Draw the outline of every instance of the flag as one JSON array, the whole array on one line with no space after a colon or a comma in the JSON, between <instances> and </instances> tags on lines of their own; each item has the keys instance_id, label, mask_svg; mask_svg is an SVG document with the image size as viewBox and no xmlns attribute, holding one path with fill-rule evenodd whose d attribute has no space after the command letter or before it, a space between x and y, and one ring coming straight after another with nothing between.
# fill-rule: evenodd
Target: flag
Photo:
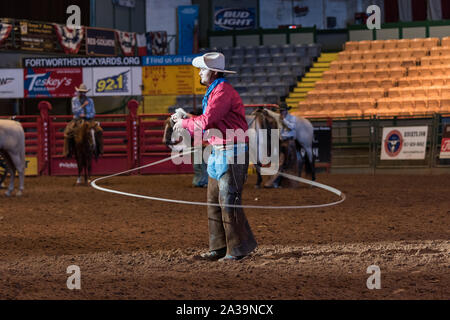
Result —
<instances>
[{"instance_id":1,"label":"flag","mask_svg":"<svg viewBox=\"0 0 450 320\"><path fill-rule=\"evenodd\" d=\"M384 10L386 18L386 22L396 22L400 21L405 22L416 21L435 20L450 19L450 1L446 0L384 0Z\"/></svg>"},{"instance_id":2,"label":"flag","mask_svg":"<svg viewBox=\"0 0 450 320\"><path fill-rule=\"evenodd\" d=\"M136 34L136 38L138 50L138 55L141 56L146 56L147 54L147 39L145 33L143 34Z\"/></svg>"},{"instance_id":3,"label":"flag","mask_svg":"<svg viewBox=\"0 0 450 320\"><path fill-rule=\"evenodd\" d=\"M84 37L84 27L74 28L73 29L63 25L54 24L58 40L61 46L66 54L77 54L81 46L81 43Z\"/></svg>"},{"instance_id":4,"label":"flag","mask_svg":"<svg viewBox=\"0 0 450 320\"><path fill-rule=\"evenodd\" d=\"M127 56L134 56L135 52L136 40L135 34L134 32L130 32L116 31L116 34L119 40L120 46L124 55Z\"/></svg>"},{"instance_id":5,"label":"flag","mask_svg":"<svg viewBox=\"0 0 450 320\"><path fill-rule=\"evenodd\" d=\"M12 29L12 24L0 23L0 45L7 39L10 34Z\"/></svg>"}]
</instances>

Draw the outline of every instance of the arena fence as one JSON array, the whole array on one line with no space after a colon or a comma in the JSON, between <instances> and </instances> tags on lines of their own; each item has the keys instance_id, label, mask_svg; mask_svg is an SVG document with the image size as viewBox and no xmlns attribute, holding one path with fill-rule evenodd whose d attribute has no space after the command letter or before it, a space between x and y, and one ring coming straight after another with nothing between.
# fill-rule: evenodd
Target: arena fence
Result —
<instances>
[{"instance_id":1,"label":"arena fence","mask_svg":"<svg viewBox=\"0 0 450 320\"><path fill-rule=\"evenodd\" d=\"M437 114L427 117L375 117L368 119L337 118L331 119L315 119L312 124L316 127L332 127L331 168L371 168L375 173L375 169L394 168L450 168L450 159L440 159L442 137L448 137L449 133L444 133L445 128L450 127L450 113L448 114ZM111 174L147 164L168 157L172 151L162 143L164 123L170 114L166 113L137 115L138 101L130 100L127 106L128 114L97 115L96 119L104 129L104 154L97 161L93 161L92 175ZM76 160L62 157L63 145L63 130L72 116L50 115L51 103L42 100L38 105L41 115L8 117L20 122L24 128L28 169L28 174L41 175L77 175ZM425 157L421 160L380 160L383 145L382 134L384 127L409 127L412 126L428 126ZM192 166L188 164L176 165L168 161L158 165L142 169L139 173L144 174L169 173L193 173ZM277 105L246 105L247 114L257 107L276 108ZM317 162L317 166L329 169L330 163Z\"/></svg>"}]
</instances>

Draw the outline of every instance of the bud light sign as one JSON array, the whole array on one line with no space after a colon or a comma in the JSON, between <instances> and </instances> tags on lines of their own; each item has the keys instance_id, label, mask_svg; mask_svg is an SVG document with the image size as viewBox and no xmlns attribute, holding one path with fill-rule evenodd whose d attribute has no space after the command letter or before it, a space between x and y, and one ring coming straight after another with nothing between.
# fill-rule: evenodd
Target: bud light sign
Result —
<instances>
[{"instance_id":1,"label":"bud light sign","mask_svg":"<svg viewBox=\"0 0 450 320\"><path fill-rule=\"evenodd\" d=\"M256 26L255 16L255 12L254 8L227 8L215 7L214 24L214 30L237 30L254 29Z\"/></svg>"}]
</instances>

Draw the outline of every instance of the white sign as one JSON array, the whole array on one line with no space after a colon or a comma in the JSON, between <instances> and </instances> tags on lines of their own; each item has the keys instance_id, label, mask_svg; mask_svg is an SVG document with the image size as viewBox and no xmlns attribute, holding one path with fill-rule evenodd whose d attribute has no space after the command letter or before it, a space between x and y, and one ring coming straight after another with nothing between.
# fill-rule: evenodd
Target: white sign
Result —
<instances>
[{"instance_id":1,"label":"white sign","mask_svg":"<svg viewBox=\"0 0 450 320\"><path fill-rule=\"evenodd\" d=\"M381 160L424 160L426 152L427 136L428 126L422 126L420 127L387 127L383 128L381 152Z\"/></svg>"},{"instance_id":2,"label":"white sign","mask_svg":"<svg viewBox=\"0 0 450 320\"><path fill-rule=\"evenodd\" d=\"M0 98L24 98L24 83L23 81L24 77L23 73L23 69L0 69Z\"/></svg>"},{"instance_id":3,"label":"white sign","mask_svg":"<svg viewBox=\"0 0 450 320\"><path fill-rule=\"evenodd\" d=\"M92 68L92 96L109 96L132 95L132 73L130 67L115 67L111 68Z\"/></svg>"}]
</instances>

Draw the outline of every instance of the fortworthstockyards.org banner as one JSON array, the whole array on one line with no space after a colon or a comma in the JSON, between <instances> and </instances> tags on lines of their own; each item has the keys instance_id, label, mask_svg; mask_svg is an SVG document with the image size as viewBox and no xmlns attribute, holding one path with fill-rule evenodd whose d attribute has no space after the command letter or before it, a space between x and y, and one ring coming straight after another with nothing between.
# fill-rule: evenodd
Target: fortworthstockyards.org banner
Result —
<instances>
[{"instance_id":1,"label":"fortworthstockyards.org banner","mask_svg":"<svg viewBox=\"0 0 450 320\"><path fill-rule=\"evenodd\" d=\"M96 67L117 66L141 66L141 57L57 57L55 58L23 58L23 65L25 68L30 67Z\"/></svg>"},{"instance_id":2,"label":"fortworthstockyards.org banner","mask_svg":"<svg viewBox=\"0 0 450 320\"><path fill-rule=\"evenodd\" d=\"M387 127L383 128L381 151L381 160L424 160L426 152L428 126L421 126L419 127Z\"/></svg>"}]
</instances>

